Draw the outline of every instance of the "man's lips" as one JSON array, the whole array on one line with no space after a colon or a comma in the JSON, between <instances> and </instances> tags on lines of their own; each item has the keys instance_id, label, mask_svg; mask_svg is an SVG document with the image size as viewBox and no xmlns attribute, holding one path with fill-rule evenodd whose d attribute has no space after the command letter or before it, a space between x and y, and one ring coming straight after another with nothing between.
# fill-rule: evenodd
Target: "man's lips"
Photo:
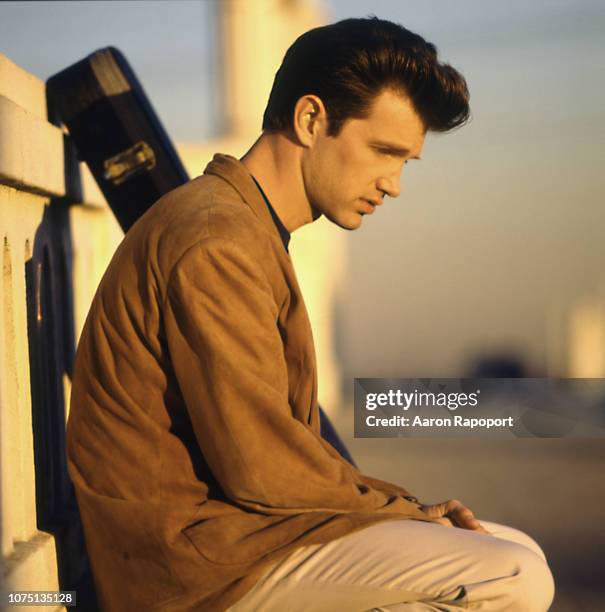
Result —
<instances>
[{"instance_id":1,"label":"man's lips","mask_svg":"<svg viewBox=\"0 0 605 612\"><path fill-rule=\"evenodd\" d=\"M374 210L378 205L382 204L382 201L371 200L366 198L361 198L361 201L364 203L365 207L364 214L371 214L375 211Z\"/></svg>"}]
</instances>

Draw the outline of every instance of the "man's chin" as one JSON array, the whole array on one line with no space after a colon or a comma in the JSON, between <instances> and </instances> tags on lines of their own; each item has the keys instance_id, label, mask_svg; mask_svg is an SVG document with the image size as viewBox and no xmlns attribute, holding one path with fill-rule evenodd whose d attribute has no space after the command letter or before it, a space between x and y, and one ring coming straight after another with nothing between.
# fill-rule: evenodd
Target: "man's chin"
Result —
<instances>
[{"instance_id":1,"label":"man's chin","mask_svg":"<svg viewBox=\"0 0 605 612\"><path fill-rule=\"evenodd\" d=\"M360 213L353 213L344 217L329 216L324 213L324 215L333 223L339 227L346 230L351 231L358 229L362 223L362 219L363 215Z\"/></svg>"},{"instance_id":2,"label":"man's chin","mask_svg":"<svg viewBox=\"0 0 605 612\"><path fill-rule=\"evenodd\" d=\"M344 229L351 231L355 230L361 227L364 215L361 213L355 213L352 217L346 220L347 222L339 225Z\"/></svg>"}]
</instances>

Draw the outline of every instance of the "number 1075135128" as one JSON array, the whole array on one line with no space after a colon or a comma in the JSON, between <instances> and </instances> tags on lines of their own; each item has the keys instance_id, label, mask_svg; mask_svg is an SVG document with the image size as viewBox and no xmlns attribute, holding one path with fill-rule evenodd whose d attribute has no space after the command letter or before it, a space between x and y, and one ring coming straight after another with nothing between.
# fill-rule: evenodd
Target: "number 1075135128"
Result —
<instances>
[{"instance_id":1,"label":"number 1075135128","mask_svg":"<svg viewBox=\"0 0 605 612\"><path fill-rule=\"evenodd\" d=\"M76 591L4 591L0 600L0 608L16 606L61 606L70 607L76 605Z\"/></svg>"}]
</instances>

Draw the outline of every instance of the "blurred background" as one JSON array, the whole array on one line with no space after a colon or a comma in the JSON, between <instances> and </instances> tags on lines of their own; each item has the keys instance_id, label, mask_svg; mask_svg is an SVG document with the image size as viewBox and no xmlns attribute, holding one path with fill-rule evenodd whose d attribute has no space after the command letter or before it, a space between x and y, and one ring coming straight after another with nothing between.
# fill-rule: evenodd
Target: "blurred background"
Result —
<instances>
[{"instance_id":1,"label":"blurred background","mask_svg":"<svg viewBox=\"0 0 605 612\"><path fill-rule=\"evenodd\" d=\"M353 440L352 435L352 377L556 376L605 377L605 241L601 238L605 224L603 154L605 92L605 10L601 0L462 1L328 0L171 1L167 2L4 2L0 4L0 53L42 81L100 47L115 45L127 56L192 176L199 175L215 151L241 156L259 135L261 118L275 72L287 46L305 29L341 18L374 15L401 23L437 45L442 58L465 74L471 91L472 121L451 135L428 135L422 160L405 166L401 195L365 220L360 231L346 232L320 221L293 234L292 252L314 326L320 370L320 399L342 431L364 471L402 483L421 498L460 497L481 516L521 527L536 537L550 555L560 589L554 610L599 610L604 593L601 554L605 539L602 521L604 446L600 440L437 441L433 440ZM88 307L84 299L77 309L76 326L79 330Z\"/></svg>"}]
</instances>

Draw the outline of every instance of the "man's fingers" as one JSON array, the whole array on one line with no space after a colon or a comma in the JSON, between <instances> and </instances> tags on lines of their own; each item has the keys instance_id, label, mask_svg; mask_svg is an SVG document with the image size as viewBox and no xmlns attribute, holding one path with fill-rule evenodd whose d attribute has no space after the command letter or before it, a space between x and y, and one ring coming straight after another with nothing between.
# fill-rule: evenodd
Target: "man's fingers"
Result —
<instances>
[{"instance_id":1,"label":"man's fingers","mask_svg":"<svg viewBox=\"0 0 605 612\"><path fill-rule=\"evenodd\" d=\"M421 505L421 509L431 517L436 518L444 516L451 516L453 512L461 507L465 507L457 500L449 500L435 504L429 504Z\"/></svg>"},{"instance_id":2,"label":"man's fingers","mask_svg":"<svg viewBox=\"0 0 605 612\"><path fill-rule=\"evenodd\" d=\"M447 506L448 502L443 502L438 504L422 505L420 507L421 510L427 514L430 518L436 518L443 517L447 515Z\"/></svg>"},{"instance_id":3,"label":"man's fingers","mask_svg":"<svg viewBox=\"0 0 605 612\"><path fill-rule=\"evenodd\" d=\"M429 516L436 519L447 518L449 524L462 528L478 531L484 533L484 529L476 518L471 510L458 500L454 499L440 503L429 505L422 505L421 509ZM437 520L442 524L447 524L442 521Z\"/></svg>"},{"instance_id":4,"label":"man's fingers","mask_svg":"<svg viewBox=\"0 0 605 612\"><path fill-rule=\"evenodd\" d=\"M473 512L458 500L450 500L437 504L425 505L421 505L420 509L430 517L433 518L440 524L448 526L453 526L470 530L484 534L491 535L474 516Z\"/></svg>"},{"instance_id":5,"label":"man's fingers","mask_svg":"<svg viewBox=\"0 0 605 612\"><path fill-rule=\"evenodd\" d=\"M470 529L477 529L480 525L476 519L472 511L466 507L460 504L446 514L452 521L457 526Z\"/></svg>"}]
</instances>

